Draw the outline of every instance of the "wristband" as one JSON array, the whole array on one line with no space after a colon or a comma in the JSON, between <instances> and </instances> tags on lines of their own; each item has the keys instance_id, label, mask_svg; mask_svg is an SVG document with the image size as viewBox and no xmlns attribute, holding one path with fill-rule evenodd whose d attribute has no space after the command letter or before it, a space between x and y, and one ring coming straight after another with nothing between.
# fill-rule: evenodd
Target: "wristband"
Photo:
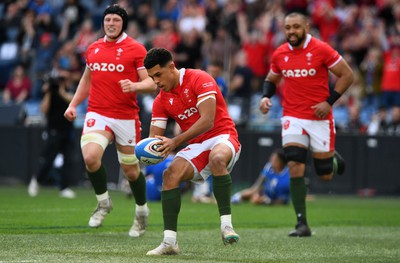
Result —
<instances>
[{"instance_id":1,"label":"wristband","mask_svg":"<svg viewBox=\"0 0 400 263\"><path fill-rule=\"evenodd\" d=\"M343 94L338 93L337 91L333 90L333 91L326 101L327 102L332 106L341 96Z\"/></svg>"},{"instance_id":2,"label":"wristband","mask_svg":"<svg viewBox=\"0 0 400 263\"><path fill-rule=\"evenodd\" d=\"M262 98L266 97L271 98L274 94L276 90L276 86L273 82L269 81L264 81L263 88L262 86L263 92Z\"/></svg>"}]
</instances>

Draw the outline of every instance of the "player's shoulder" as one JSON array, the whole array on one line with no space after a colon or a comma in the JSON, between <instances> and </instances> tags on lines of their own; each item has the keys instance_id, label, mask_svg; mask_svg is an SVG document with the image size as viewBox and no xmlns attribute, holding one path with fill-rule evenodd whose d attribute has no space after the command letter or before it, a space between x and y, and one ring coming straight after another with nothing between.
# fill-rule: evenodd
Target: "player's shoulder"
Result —
<instances>
[{"instance_id":1,"label":"player's shoulder","mask_svg":"<svg viewBox=\"0 0 400 263\"><path fill-rule=\"evenodd\" d=\"M102 38L99 38L92 43L88 46L88 50L91 49L95 49L93 48L99 47L99 46L104 44L104 37L100 37Z\"/></svg>"},{"instance_id":2,"label":"player's shoulder","mask_svg":"<svg viewBox=\"0 0 400 263\"><path fill-rule=\"evenodd\" d=\"M315 37L311 37L311 39L309 45L310 48L329 49L333 49L328 43L321 40Z\"/></svg>"},{"instance_id":3,"label":"player's shoulder","mask_svg":"<svg viewBox=\"0 0 400 263\"><path fill-rule=\"evenodd\" d=\"M286 42L277 47L273 53L273 55L274 57L286 55L291 52L290 47L289 49L289 44Z\"/></svg>"},{"instance_id":4,"label":"player's shoulder","mask_svg":"<svg viewBox=\"0 0 400 263\"><path fill-rule=\"evenodd\" d=\"M276 48L275 52L279 52L288 51L290 50L288 42L285 42L283 43Z\"/></svg>"},{"instance_id":5,"label":"player's shoulder","mask_svg":"<svg viewBox=\"0 0 400 263\"><path fill-rule=\"evenodd\" d=\"M185 69L185 73L184 76L183 81L189 81L194 82L198 80L206 80L210 79L214 80L211 75L209 75L206 71L199 69Z\"/></svg>"},{"instance_id":6,"label":"player's shoulder","mask_svg":"<svg viewBox=\"0 0 400 263\"><path fill-rule=\"evenodd\" d=\"M129 36L127 36L121 43L121 44L125 49L128 48L132 50L142 50L146 51L145 45L135 39Z\"/></svg>"}]
</instances>

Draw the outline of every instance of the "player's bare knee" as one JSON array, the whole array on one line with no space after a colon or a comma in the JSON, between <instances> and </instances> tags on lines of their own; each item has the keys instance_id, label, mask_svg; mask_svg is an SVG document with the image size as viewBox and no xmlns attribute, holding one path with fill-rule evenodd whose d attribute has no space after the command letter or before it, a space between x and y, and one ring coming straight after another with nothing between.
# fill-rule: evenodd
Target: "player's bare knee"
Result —
<instances>
[{"instance_id":1,"label":"player's bare knee","mask_svg":"<svg viewBox=\"0 0 400 263\"><path fill-rule=\"evenodd\" d=\"M164 171L163 176L163 190L169 190L178 187L181 180L181 176L177 173L173 172L173 170L169 168L168 168Z\"/></svg>"},{"instance_id":2,"label":"player's bare knee","mask_svg":"<svg viewBox=\"0 0 400 263\"><path fill-rule=\"evenodd\" d=\"M95 171L99 168L101 164L101 160L98 159L97 154L89 153L85 153L83 156L84 162L86 166L89 171Z\"/></svg>"},{"instance_id":3,"label":"player's bare knee","mask_svg":"<svg viewBox=\"0 0 400 263\"><path fill-rule=\"evenodd\" d=\"M318 159L314 158L314 166L316 174L320 177L321 180L325 181L329 181L332 179L333 165L333 157L328 157L330 158Z\"/></svg>"},{"instance_id":4,"label":"player's bare knee","mask_svg":"<svg viewBox=\"0 0 400 263\"><path fill-rule=\"evenodd\" d=\"M121 165L122 169L124 174L127 179L127 180L131 181L135 181L139 176L140 172L140 168L139 164L134 164L136 165Z\"/></svg>"},{"instance_id":5,"label":"player's bare knee","mask_svg":"<svg viewBox=\"0 0 400 263\"><path fill-rule=\"evenodd\" d=\"M211 158L210 156L209 164L211 171L216 174L220 174L213 171L218 171L225 170L227 165L226 162L225 157L222 155L224 154L214 154Z\"/></svg>"}]
</instances>

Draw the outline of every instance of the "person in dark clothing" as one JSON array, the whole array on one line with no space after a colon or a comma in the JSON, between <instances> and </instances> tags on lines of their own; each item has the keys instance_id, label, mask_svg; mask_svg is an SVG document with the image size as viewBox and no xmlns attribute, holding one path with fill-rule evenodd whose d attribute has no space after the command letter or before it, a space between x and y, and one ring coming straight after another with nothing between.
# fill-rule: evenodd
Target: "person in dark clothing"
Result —
<instances>
[{"instance_id":1,"label":"person in dark clothing","mask_svg":"<svg viewBox=\"0 0 400 263\"><path fill-rule=\"evenodd\" d=\"M47 180L54 165L54 162L58 156L62 156L62 163L60 171L60 179L59 183L60 197L69 198L75 198L75 192L69 188L68 174L66 174L68 163L71 159L66 156L72 151L73 143L73 123L64 118L64 113L67 108L73 96L72 92L68 87L66 79L62 78L51 78L44 82L43 88L44 96L41 102L41 110L46 117L47 125L42 137L46 141L39 159L39 166L36 173L32 177L28 189L29 195L33 197L37 196L39 189L39 185L44 184Z\"/></svg>"}]
</instances>

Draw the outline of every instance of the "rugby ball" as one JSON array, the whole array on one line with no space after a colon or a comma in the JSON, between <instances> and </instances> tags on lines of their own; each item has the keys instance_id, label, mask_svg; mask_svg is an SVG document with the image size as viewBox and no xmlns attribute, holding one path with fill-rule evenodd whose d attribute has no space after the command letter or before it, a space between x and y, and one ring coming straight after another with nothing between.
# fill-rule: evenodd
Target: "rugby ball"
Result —
<instances>
[{"instance_id":1,"label":"rugby ball","mask_svg":"<svg viewBox=\"0 0 400 263\"><path fill-rule=\"evenodd\" d=\"M160 152L157 151L158 146L159 147L156 143L161 141L161 139L155 138L145 138L138 142L136 146L135 147L135 154L138 159L142 164L147 165L151 165L159 163L163 161L164 157L162 157Z\"/></svg>"}]
</instances>

